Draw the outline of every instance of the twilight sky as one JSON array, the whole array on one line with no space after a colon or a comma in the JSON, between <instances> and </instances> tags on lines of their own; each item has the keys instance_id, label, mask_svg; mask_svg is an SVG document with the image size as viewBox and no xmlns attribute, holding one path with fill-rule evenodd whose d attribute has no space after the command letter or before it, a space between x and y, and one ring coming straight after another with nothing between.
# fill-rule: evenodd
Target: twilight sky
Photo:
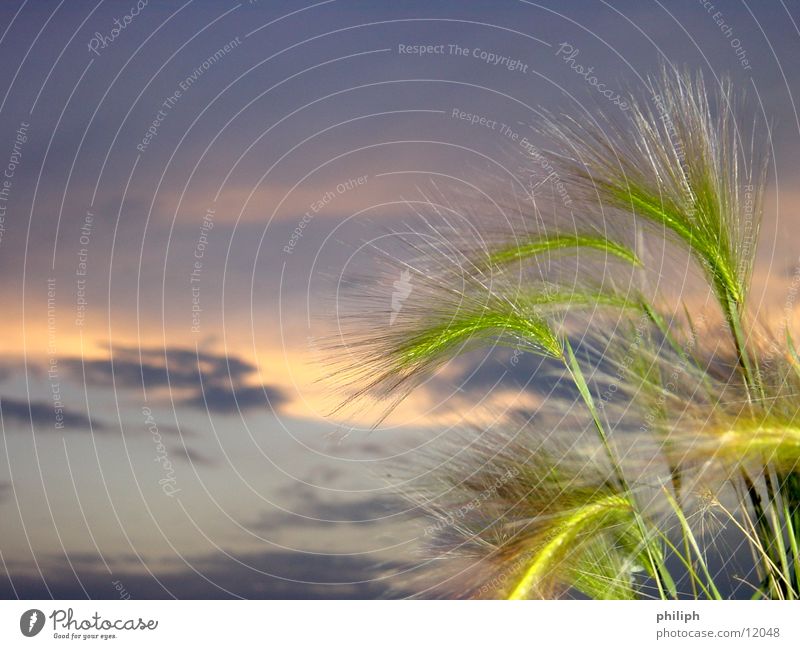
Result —
<instances>
[{"instance_id":1,"label":"twilight sky","mask_svg":"<svg viewBox=\"0 0 800 649\"><path fill-rule=\"evenodd\" d=\"M413 577L424 569L424 523L392 497L395 466L412 463L423 445L447 437L463 418L474 422L493 408L535 409L535 398L525 388L537 363L494 357L450 366L373 431L374 411L331 416L340 395L326 378L319 340L336 331L337 299L344 278L369 271L374 249L391 250L397 231L419 231L429 204L479 206L479 194L516 174L515 140L538 141L532 127L542 110L588 119L597 110L612 112L665 64L702 72L711 86L725 75L749 95L751 107L772 125L771 161L756 283L756 308L765 320L778 321L795 311L800 170L800 120L797 107L800 5L795 0L459 1L116 1L8 1L0 5L0 276L4 314L0 339L0 597L117 597L120 583L132 597L399 597L437 584ZM657 251L659 279L702 307L704 296L693 289L691 265L669 251Z\"/></svg>"}]
</instances>

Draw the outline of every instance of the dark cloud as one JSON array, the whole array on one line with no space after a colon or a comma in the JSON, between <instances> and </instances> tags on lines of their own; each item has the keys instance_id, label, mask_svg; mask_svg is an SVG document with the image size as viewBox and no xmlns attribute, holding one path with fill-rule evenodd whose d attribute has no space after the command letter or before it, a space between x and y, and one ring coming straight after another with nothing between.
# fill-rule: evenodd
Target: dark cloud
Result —
<instances>
[{"instance_id":1,"label":"dark cloud","mask_svg":"<svg viewBox=\"0 0 800 649\"><path fill-rule=\"evenodd\" d=\"M6 560L0 570L0 599L119 599L118 585L133 599L383 599L417 597L441 597L433 588L442 575L423 561L388 560L369 555L330 555L283 551L242 553L233 559L220 554L185 556L166 565L150 566L151 574L138 567L140 559L128 552L106 557L112 572L106 570L97 555L88 552L70 553L68 562L64 556L39 557L38 566L44 579L32 563L19 560ZM709 555L709 572L714 575L715 584L726 599L749 599L753 594L752 584L757 582L748 548L735 528L719 531L716 542L731 551ZM690 585L682 578L676 585L679 592L690 592ZM672 556L667 566L679 575L682 568ZM578 592L570 592L569 597L578 597Z\"/></svg>"},{"instance_id":2,"label":"dark cloud","mask_svg":"<svg viewBox=\"0 0 800 649\"><path fill-rule=\"evenodd\" d=\"M320 465L313 468L309 473L306 481L316 484L330 485L344 476L346 476L346 473L340 469L326 465Z\"/></svg>"},{"instance_id":3,"label":"dark cloud","mask_svg":"<svg viewBox=\"0 0 800 649\"><path fill-rule=\"evenodd\" d=\"M238 410L245 410L259 408L276 410L287 401L283 393L276 388L268 386L246 386L236 387L223 383L218 384L204 385L202 390L198 390L195 395L179 401L182 405L222 413L234 413Z\"/></svg>"},{"instance_id":4,"label":"dark cloud","mask_svg":"<svg viewBox=\"0 0 800 649\"><path fill-rule=\"evenodd\" d=\"M283 527L311 526L317 528L324 525L334 525L349 524L360 525L383 524L409 516L404 504L384 497L333 501L320 499L313 495L307 497L303 495L302 504L295 507L295 512L274 511L266 512L248 526L257 530L273 530ZM307 488L307 492L316 492L312 488Z\"/></svg>"},{"instance_id":5,"label":"dark cloud","mask_svg":"<svg viewBox=\"0 0 800 649\"><path fill-rule=\"evenodd\" d=\"M107 386L112 383L118 387L137 388L144 384L146 388L168 387L177 388L198 386L202 375L203 383L215 383L227 379L234 382L240 381L255 371L256 367L250 363L234 356L207 353L188 348L152 348L114 347L107 359L95 359L67 358L62 364L75 376L82 380L85 371L86 381L91 385Z\"/></svg>"},{"instance_id":6,"label":"dark cloud","mask_svg":"<svg viewBox=\"0 0 800 649\"><path fill-rule=\"evenodd\" d=\"M387 562L368 557L309 554L297 552L264 552L238 556L236 561L217 555L185 558L192 568L181 565L155 572L155 576L128 569L108 572L100 565L96 556L70 556L71 566L63 557L41 562L46 581L23 564L7 563L7 571L0 571L0 598L9 599L120 599L115 583L122 586L132 599L359 599L398 598L412 595L398 588L396 575L412 567L400 562Z\"/></svg>"},{"instance_id":7,"label":"dark cloud","mask_svg":"<svg viewBox=\"0 0 800 649\"><path fill-rule=\"evenodd\" d=\"M170 455L195 465L212 466L217 465L216 461L189 447L180 446L170 447Z\"/></svg>"},{"instance_id":8,"label":"dark cloud","mask_svg":"<svg viewBox=\"0 0 800 649\"><path fill-rule=\"evenodd\" d=\"M516 391L547 395L551 398L573 400L576 395L574 387L563 376L562 366L555 362L526 352L513 351L506 348L498 348L488 352L484 351L466 354L453 365L453 370L444 377L436 376L426 383L426 389L435 396L440 398L449 397L455 393L455 398L461 397L470 400L481 397L499 388L511 389Z\"/></svg>"},{"instance_id":9,"label":"dark cloud","mask_svg":"<svg viewBox=\"0 0 800 649\"><path fill-rule=\"evenodd\" d=\"M0 382L4 382L17 374L24 373L27 366L28 372L35 375L39 373L46 371L34 362L26 361L21 358L12 356L0 357Z\"/></svg>"},{"instance_id":10,"label":"dark cloud","mask_svg":"<svg viewBox=\"0 0 800 649\"><path fill-rule=\"evenodd\" d=\"M372 523L385 522L387 518L395 518L405 516L407 507L401 502L385 497L378 497L374 498L362 499L349 502L342 500L336 501L317 500L310 509L311 513L302 512L305 514L321 520L350 522L357 523Z\"/></svg>"},{"instance_id":11,"label":"dark cloud","mask_svg":"<svg viewBox=\"0 0 800 649\"><path fill-rule=\"evenodd\" d=\"M44 401L30 401L5 397L0 402L4 420L26 425L33 424L38 430L50 428L55 431L56 417L54 406L52 402ZM81 413L64 408L62 413L64 428L101 431L107 429L104 424Z\"/></svg>"},{"instance_id":12,"label":"dark cloud","mask_svg":"<svg viewBox=\"0 0 800 649\"><path fill-rule=\"evenodd\" d=\"M89 385L134 389L144 386L149 389L166 388L174 390L173 399L178 405L227 414L253 409L276 410L288 400L280 389L274 386L254 384L249 380L258 368L245 359L228 354L216 354L178 347L154 348L114 347L108 359L84 360L80 358L64 359L63 364L75 379L83 381L84 374Z\"/></svg>"},{"instance_id":13,"label":"dark cloud","mask_svg":"<svg viewBox=\"0 0 800 649\"><path fill-rule=\"evenodd\" d=\"M182 438L193 437L197 435L195 431L185 426L181 425L180 427L168 425L159 425L158 431L163 435L173 436Z\"/></svg>"}]
</instances>

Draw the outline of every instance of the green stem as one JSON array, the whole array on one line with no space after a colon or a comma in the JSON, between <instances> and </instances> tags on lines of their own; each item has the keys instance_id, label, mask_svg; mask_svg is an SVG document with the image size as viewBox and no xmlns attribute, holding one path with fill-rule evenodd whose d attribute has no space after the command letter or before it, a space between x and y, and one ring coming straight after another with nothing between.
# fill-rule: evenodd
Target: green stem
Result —
<instances>
[{"instance_id":1,"label":"green stem","mask_svg":"<svg viewBox=\"0 0 800 649\"><path fill-rule=\"evenodd\" d=\"M630 502L635 521L645 547L652 570L651 574L655 580L661 599L667 599L664 587L665 583L674 596L675 584L663 565L659 565L653 554L648 540L649 536L645 523L639 511L632 491L620 466L600 418L587 383L570 343L565 336L563 344L566 355L564 359L565 366L589 411L605 452L621 488Z\"/></svg>"},{"instance_id":2,"label":"green stem","mask_svg":"<svg viewBox=\"0 0 800 649\"><path fill-rule=\"evenodd\" d=\"M712 576L703 557L701 550L680 505L671 495L667 489L663 489L665 495L671 507L675 513L681 526L684 537L689 543L693 549L698 561L707 581L708 586L711 590L715 599L723 599L716 586ZM696 573L693 569L690 574L695 578L698 578ZM687 556L687 559L691 560L691 556Z\"/></svg>"},{"instance_id":3,"label":"green stem","mask_svg":"<svg viewBox=\"0 0 800 649\"><path fill-rule=\"evenodd\" d=\"M752 392L756 391L761 399L765 398L764 392L757 369L754 370L747 348L747 343L742 324L739 303L732 297L728 295L724 298L725 315L732 334L738 361L744 378L749 400L752 401Z\"/></svg>"}]
</instances>

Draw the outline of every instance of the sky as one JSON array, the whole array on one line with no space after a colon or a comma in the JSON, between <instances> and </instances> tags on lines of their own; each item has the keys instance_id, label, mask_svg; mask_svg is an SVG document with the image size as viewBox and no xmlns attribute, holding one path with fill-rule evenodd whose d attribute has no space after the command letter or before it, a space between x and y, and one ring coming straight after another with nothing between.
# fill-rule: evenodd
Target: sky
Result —
<instances>
[{"instance_id":1,"label":"sky","mask_svg":"<svg viewBox=\"0 0 800 649\"><path fill-rule=\"evenodd\" d=\"M375 249L391 249L398 232L419 232L431 201L468 210L515 172L516 141L538 142L535 123L547 111L589 120L594 111L619 112L619 100L642 93L663 65L702 73L711 87L725 77L747 95L750 110L772 126L764 222L754 278L754 311L770 322L793 315L799 262L795 243L800 202L800 123L797 106L800 5L794 0L549 1L204 1L172 2L117 0L97 2L7 1L0 6L0 265L2 314L0 342L0 597L115 597L123 590L133 598L252 597L278 598L434 596L439 584L428 573L424 520L396 498L398 466L414 466L415 454L494 408L536 408L536 398L526 390L537 363L492 356L449 366L376 427L376 411L333 412L343 394L330 375L324 342L338 330L340 293L350 276L372 273ZM678 255L662 250L658 279L686 290L687 299L705 299L683 280L696 272ZM575 66L588 67L609 92L602 95Z\"/></svg>"}]
</instances>

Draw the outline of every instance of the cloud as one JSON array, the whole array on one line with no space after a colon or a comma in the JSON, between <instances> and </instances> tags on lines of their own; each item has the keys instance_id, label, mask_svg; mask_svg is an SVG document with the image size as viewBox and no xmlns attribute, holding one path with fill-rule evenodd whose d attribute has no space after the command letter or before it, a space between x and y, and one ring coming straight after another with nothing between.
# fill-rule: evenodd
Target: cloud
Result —
<instances>
[{"instance_id":1,"label":"cloud","mask_svg":"<svg viewBox=\"0 0 800 649\"><path fill-rule=\"evenodd\" d=\"M217 354L178 347L156 348L114 347L108 358L95 359L67 358L62 365L79 381L85 375L87 384L132 389L144 387L148 389L171 389L174 403L192 408L227 414L254 409L276 410L288 400L278 387L251 383L251 377L256 373L257 367L245 359L229 354Z\"/></svg>"},{"instance_id":2,"label":"cloud","mask_svg":"<svg viewBox=\"0 0 800 649\"><path fill-rule=\"evenodd\" d=\"M191 397L181 400L180 403L187 406L222 413L236 413L237 409L242 411L255 408L270 409L276 410L287 401L282 391L274 387L266 386L248 386L236 387L223 384L203 386L203 390Z\"/></svg>"},{"instance_id":3,"label":"cloud","mask_svg":"<svg viewBox=\"0 0 800 649\"><path fill-rule=\"evenodd\" d=\"M198 385L202 374L202 382L213 383L227 378L237 381L254 372L257 367L235 356L199 352L190 348L171 347L163 348L142 348L115 346L112 355L105 359L94 359L68 358L63 361L63 365L76 376L81 377L85 371L87 383L91 385L109 385L112 380L117 387L135 388L144 385L149 388L162 387L193 387Z\"/></svg>"},{"instance_id":4,"label":"cloud","mask_svg":"<svg viewBox=\"0 0 800 649\"><path fill-rule=\"evenodd\" d=\"M55 431L56 415L53 403L46 401L30 401L4 397L0 403L4 420L26 425L31 424L47 429L48 427ZM62 411L64 428L101 431L107 429L104 424L81 413L64 408Z\"/></svg>"},{"instance_id":5,"label":"cloud","mask_svg":"<svg viewBox=\"0 0 800 649\"><path fill-rule=\"evenodd\" d=\"M174 446L169 449L170 455L194 465L210 466L214 466L218 463L214 460L189 447L179 446Z\"/></svg>"},{"instance_id":6,"label":"cloud","mask_svg":"<svg viewBox=\"0 0 800 649\"><path fill-rule=\"evenodd\" d=\"M542 376L554 365L542 358L530 353L513 352L507 349L496 349L488 354L484 351L463 357L464 362L457 369L455 375L449 378L448 383L457 385L459 389L472 393L476 392L481 393L501 386L521 390L526 389L539 391L547 388L548 379Z\"/></svg>"},{"instance_id":7,"label":"cloud","mask_svg":"<svg viewBox=\"0 0 800 649\"><path fill-rule=\"evenodd\" d=\"M348 555L324 555L295 552L260 552L237 556L235 561L221 555L184 557L180 563L160 570L150 567L154 575L130 568L130 561L121 569L116 566L112 557L107 557L112 569L110 576L96 556L74 554L69 557L71 564L62 556L40 561L45 580L27 563L7 561L7 570L0 574L0 599L47 599L119 599L116 583L121 585L132 599L351 599L397 598L411 596L411 592L401 590L395 576L412 566L400 562Z\"/></svg>"},{"instance_id":8,"label":"cloud","mask_svg":"<svg viewBox=\"0 0 800 649\"><path fill-rule=\"evenodd\" d=\"M215 200L215 225L230 225L236 223L255 223L261 226L269 220L295 222L308 212L320 217L338 217L355 213L364 208L380 203L385 200L380 180L372 174L366 174L360 162L348 168L339 165L325 177L319 177L294 188L294 183L274 183L253 188L253 183L248 181L243 184L226 184ZM178 205L177 218L178 224L188 224L192 229L196 229L197 215L205 213L208 206L208 197L201 192L194 194L178 190L160 192L157 199L156 212L174 214ZM388 209L384 208L380 214L387 216ZM359 178L363 179L361 183L356 182Z\"/></svg>"},{"instance_id":9,"label":"cloud","mask_svg":"<svg viewBox=\"0 0 800 649\"><path fill-rule=\"evenodd\" d=\"M403 519L411 515L406 504L387 497L363 498L346 500L341 498L337 501L320 499L317 494L319 490L299 484L293 488L294 496L299 502L294 512L278 511L265 512L256 520L248 525L254 529L268 531L282 527L301 527L309 526L317 528L321 526L349 524L358 525L375 525Z\"/></svg>"},{"instance_id":10,"label":"cloud","mask_svg":"<svg viewBox=\"0 0 800 649\"><path fill-rule=\"evenodd\" d=\"M34 362L26 361L20 357L10 356L0 356L0 382L4 382L15 375L26 371L26 367L30 372L36 372L42 368Z\"/></svg>"}]
</instances>

